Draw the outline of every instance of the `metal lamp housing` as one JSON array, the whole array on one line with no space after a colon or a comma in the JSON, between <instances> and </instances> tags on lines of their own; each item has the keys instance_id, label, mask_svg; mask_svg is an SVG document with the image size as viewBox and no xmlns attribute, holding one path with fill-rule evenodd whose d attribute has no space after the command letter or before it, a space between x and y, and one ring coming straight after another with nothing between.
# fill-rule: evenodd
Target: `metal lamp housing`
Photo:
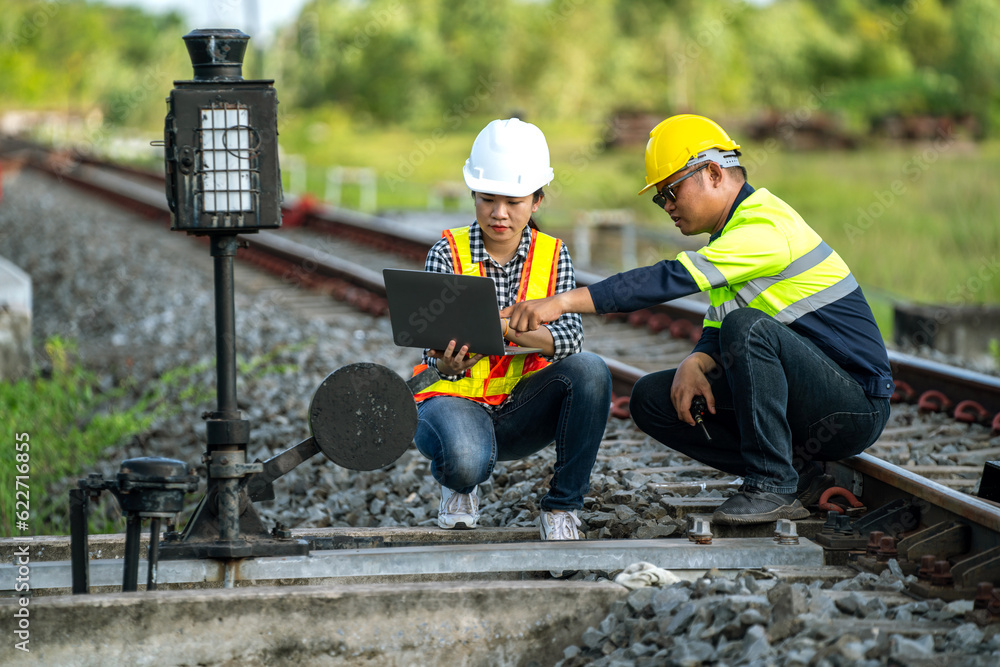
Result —
<instances>
[{"instance_id":1,"label":"metal lamp housing","mask_svg":"<svg viewBox=\"0 0 1000 667\"><path fill-rule=\"evenodd\" d=\"M209 29L193 31L184 37L194 69L193 80L177 81L167 100L168 112L165 119L165 153L166 195L171 211L171 229L195 234L244 233L280 227L282 194L277 141L277 97L272 80L243 80L242 62L249 37L239 30Z\"/></svg>"}]
</instances>

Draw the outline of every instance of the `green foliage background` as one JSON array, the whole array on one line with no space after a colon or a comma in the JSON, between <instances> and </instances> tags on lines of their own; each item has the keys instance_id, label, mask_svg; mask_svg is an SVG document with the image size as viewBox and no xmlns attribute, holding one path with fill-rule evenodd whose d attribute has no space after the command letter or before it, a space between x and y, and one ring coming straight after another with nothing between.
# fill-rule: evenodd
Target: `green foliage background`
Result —
<instances>
[{"instance_id":1,"label":"green foliage background","mask_svg":"<svg viewBox=\"0 0 1000 667\"><path fill-rule=\"evenodd\" d=\"M928 113L976 116L983 133L993 133L1000 110L1000 4L992 0L777 0L767 3L727 0L506 0L458 3L434 0L312 0L266 49L248 58L250 74L263 70L276 77L285 103L300 110L335 105L354 119L458 128L477 99L476 109L489 116L519 110L527 116L554 119L594 119L623 108L663 114L689 110L720 118L746 117L765 110L794 110L825 89L820 107L860 130L887 115ZM162 100L173 79L189 77L190 67L178 38L188 30L178 14L151 15L136 9L75 0L3 0L0 18L0 108L86 109L98 105L110 126L156 127L162 119Z\"/></svg>"},{"instance_id":2,"label":"green foliage background","mask_svg":"<svg viewBox=\"0 0 1000 667\"><path fill-rule=\"evenodd\" d=\"M114 8L72 0L41 2L37 0L3 0L0 6L0 110L33 109L84 112L96 107L102 110L104 121L109 127L162 124L163 100L174 79L191 70L184 48L178 49L178 38L185 32L181 18L178 14L151 15L133 7Z\"/></svg>"},{"instance_id":3,"label":"green foliage background","mask_svg":"<svg viewBox=\"0 0 1000 667\"><path fill-rule=\"evenodd\" d=\"M974 114L986 131L991 130L1000 108L997 86L1000 79L1000 6L992 0L779 0L762 5L736 0L551 0L547 2L504 0L488 3L450 3L439 0L369 0L314 0L304 8L297 22L281 34L269 56L285 90L292 92L296 106L311 107L332 102L352 112L391 122L434 122L465 103L484 79L494 86L495 115L516 108L544 118L593 118L624 107L664 114L691 109L713 117L745 116L764 109L795 109L824 85L836 93L822 105L859 129L892 113Z\"/></svg>"}]
</instances>

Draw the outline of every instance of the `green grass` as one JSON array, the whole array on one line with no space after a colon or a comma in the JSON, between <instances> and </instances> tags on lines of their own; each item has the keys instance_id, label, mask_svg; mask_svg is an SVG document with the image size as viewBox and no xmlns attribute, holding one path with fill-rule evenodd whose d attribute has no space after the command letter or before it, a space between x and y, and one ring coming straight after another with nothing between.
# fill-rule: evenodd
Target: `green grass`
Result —
<instances>
[{"instance_id":1,"label":"green grass","mask_svg":"<svg viewBox=\"0 0 1000 667\"><path fill-rule=\"evenodd\" d=\"M13 383L0 383L0 402L5 418L0 429L0 436L5 444L3 467L5 493L0 496L1 536L48 534L53 527L68 533L68 498L64 493L57 496L49 492L53 485L70 476L85 477L86 466L93 463L104 450L147 428L154 416L140 408L120 408L115 405L127 389L121 386L109 392L101 392L97 376L71 361L73 346L55 337L45 345L52 369L49 377L38 376ZM28 496L15 499L14 462L7 460L14 457L14 441L28 442L28 448L18 453L15 461L22 467L15 472L27 474L21 481ZM15 530L15 518L27 521L28 531ZM95 528L105 529L106 525L99 512L95 514ZM31 514L24 518L25 505L17 505L16 500L26 501Z\"/></svg>"},{"instance_id":2,"label":"green grass","mask_svg":"<svg viewBox=\"0 0 1000 667\"><path fill-rule=\"evenodd\" d=\"M775 156L755 174L754 182L767 187L794 206L846 260L862 284L890 296L913 301L959 305L1000 303L1000 192L996 189L993 176L1000 165L1000 145L943 144L836 153L787 154Z\"/></svg>"},{"instance_id":3,"label":"green grass","mask_svg":"<svg viewBox=\"0 0 1000 667\"><path fill-rule=\"evenodd\" d=\"M0 536L58 534L68 534L68 492L109 449L120 448L124 443L148 430L155 420L173 416L192 406L210 406L215 400L215 385L203 379L214 367L213 361L178 367L165 371L137 401L125 398L136 394L135 387L127 384L103 391L99 377L74 359L74 344L54 337L44 345L52 371L15 382L0 382L0 408L4 417L0 427L0 437L5 444L0 462L5 493L0 494ZM239 363L238 374L245 383L271 374L294 372L297 366L279 361L308 343L275 349ZM90 533L119 532L125 528L116 504L107 493L102 495L100 502L91 508ZM29 502L28 531L17 531L15 522L25 507L16 505L17 499ZM28 498L15 496L16 475L25 470L28 477L19 490L28 490ZM17 451L14 443L28 442L28 448ZM19 471L15 465L28 465Z\"/></svg>"},{"instance_id":4,"label":"green grass","mask_svg":"<svg viewBox=\"0 0 1000 667\"><path fill-rule=\"evenodd\" d=\"M873 301L903 300L953 304L1000 304L1000 191L993 182L1000 165L1000 145L942 142L904 146L873 146L855 151L788 152L744 143L744 160L751 168L751 184L766 188L790 203L843 256ZM285 153L303 156L309 166L309 191L322 196L326 167L334 164L373 167L379 175L379 208L425 208L429 188L441 181L461 182L461 169L475 135L489 119L467 118L461 128L386 129L361 125L329 109L300 115L286 122L280 139ZM581 210L619 208L630 209L639 225L663 231L664 238L691 243L677 234L645 196L635 196L643 183L643 147L606 150L599 140L603 127L597 124L532 120L545 130L557 179L549 188L540 216L546 229L567 232ZM650 248L642 248L641 259L651 261ZM347 205L355 194L346 192L344 200ZM665 245L667 256L676 251Z\"/></svg>"}]
</instances>

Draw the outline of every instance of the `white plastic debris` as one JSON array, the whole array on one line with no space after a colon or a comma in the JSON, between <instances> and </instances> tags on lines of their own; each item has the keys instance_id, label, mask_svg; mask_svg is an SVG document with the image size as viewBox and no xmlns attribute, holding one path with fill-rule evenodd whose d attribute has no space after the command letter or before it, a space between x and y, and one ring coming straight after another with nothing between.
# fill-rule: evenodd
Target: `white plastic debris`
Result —
<instances>
[{"instance_id":1,"label":"white plastic debris","mask_svg":"<svg viewBox=\"0 0 1000 667\"><path fill-rule=\"evenodd\" d=\"M679 582L679 578L671 572L647 562L639 562L630 565L615 577L615 582L631 590L647 586L667 586Z\"/></svg>"}]
</instances>

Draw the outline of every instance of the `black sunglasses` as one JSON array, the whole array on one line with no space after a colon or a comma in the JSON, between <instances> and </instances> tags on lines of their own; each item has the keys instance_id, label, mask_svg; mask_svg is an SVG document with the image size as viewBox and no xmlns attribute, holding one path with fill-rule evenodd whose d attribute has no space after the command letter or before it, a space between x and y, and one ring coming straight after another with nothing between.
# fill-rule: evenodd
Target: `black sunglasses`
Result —
<instances>
[{"instance_id":1,"label":"black sunglasses","mask_svg":"<svg viewBox=\"0 0 1000 667\"><path fill-rule=\"evenodd\" d=\"M682 181L693 176L710 165L710 162L706 162L701 166L673 182L667 185L661 190L658 191L653 195L652 200L657 207L663 209L667 201L676 202L677 198L676 194L674 190Z\"/></svg>"}]
</instances>

